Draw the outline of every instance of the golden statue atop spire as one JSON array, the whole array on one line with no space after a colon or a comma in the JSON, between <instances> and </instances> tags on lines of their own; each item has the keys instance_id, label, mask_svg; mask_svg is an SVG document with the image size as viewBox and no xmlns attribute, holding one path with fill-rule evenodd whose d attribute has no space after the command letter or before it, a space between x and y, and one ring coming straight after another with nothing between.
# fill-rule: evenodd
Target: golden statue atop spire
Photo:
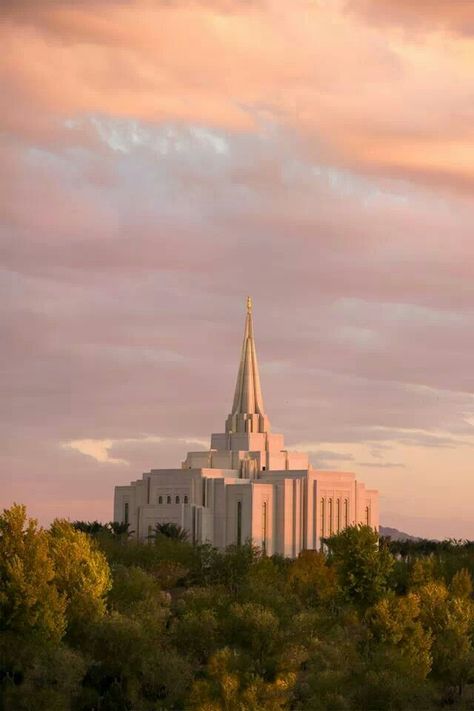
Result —
<instances>
[{"instance_id":1,"label":"golden statue atop spire","mask_svg":"<svg viewBox=\"0 0 474 711\"><path fill-rule=\"evenodd\" d=\"M251 313L252 311L252 299L249 295L247 298L247 313Z\"/></svg>"}]
</instances>

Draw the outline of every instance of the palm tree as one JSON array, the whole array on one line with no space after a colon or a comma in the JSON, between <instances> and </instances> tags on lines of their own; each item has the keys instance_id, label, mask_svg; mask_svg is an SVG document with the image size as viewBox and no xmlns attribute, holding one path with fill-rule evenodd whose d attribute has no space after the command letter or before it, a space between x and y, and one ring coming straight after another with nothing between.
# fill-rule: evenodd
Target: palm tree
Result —
<instances>
[{"instance_id":1,"label":"palm tree","mask_svg":"<svg viewBox=\"0 0 474 711\"><path fill-rule=\"evenodd\" d=\"M130 528L130 523L125 523L113 521L107 524L108 529L114 538L122 541L126 540L132 536L136 532L128 529Z\"/></svg>"},{"instance_id":2,"label":"palm tree","mask_svg":"<svg viewBox=\"0 0 474 711\"><path fill-rule=\"evenodd\" d=\"M165 537L180 542L186 542L188 539L188 532L180 526L171 522L162 522L155 525L153 533L147 537L157 541L161 537Z\"/></svg>"},{"instance_id":3,"label":"palm tree","mask_svg":"<svg viewBox=\"0 0 474 711\"><path fill-rule=\"evenodd\" d=\"M92 535L96 535L103 532L108 530L108 524L103 524L96 520L92 522L88 521L76 521L72 522L72 525L75 530Z\"/></svg>"}]
</instances>

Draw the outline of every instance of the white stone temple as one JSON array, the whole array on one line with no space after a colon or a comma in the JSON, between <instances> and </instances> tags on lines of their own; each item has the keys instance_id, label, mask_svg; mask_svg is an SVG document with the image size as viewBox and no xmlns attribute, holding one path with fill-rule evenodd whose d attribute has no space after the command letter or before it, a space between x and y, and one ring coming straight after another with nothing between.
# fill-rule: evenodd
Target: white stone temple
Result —
<instances>
[{"instance_id":1,"label":"white stone temple","mask_svg":"<svg viewBox=\"0 0 474 711\"><path fill-rule=\"evenodd\" d=\"M232 409L226 421L224 433L211 434L211 445L209 451L189 452L181 467L176 469L153 469L127 486L117 486L115 490L114 520L128 523L138 539L147 539L157 522L173 522L187 530L192 543L208 542L219 548L250 541L259 546L269 555L276 553L289 557L296 557L302 549L319 549L321 539L354 523L367 524L379 530L378 491L367 489L352 473L316 470L309 463L307 454L285 450L283 435L272 433L264 407L254 340L251 301L249 297L241 357Z\"/></svg>"}]
</instances>

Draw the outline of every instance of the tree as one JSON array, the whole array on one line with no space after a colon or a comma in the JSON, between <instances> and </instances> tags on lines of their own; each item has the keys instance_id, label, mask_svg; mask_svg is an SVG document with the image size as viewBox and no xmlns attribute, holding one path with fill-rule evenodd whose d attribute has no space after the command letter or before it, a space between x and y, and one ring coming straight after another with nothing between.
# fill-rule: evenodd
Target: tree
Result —
<instances>
[{"instance_id":1,"label":"tree","mask_svg":"<svg viewBox=\"0 0 474 711\"><path fill-rule=\"evenodd\" d=\"M82 625L87 625L96 618L105 615L105 597L111 586L111 574L106 558L89 535L77 530L68 522L64 520L55 520L48 533L49 546L54 569L54 583L66 602L66 614L69 632L80 633Z\"/></svg>"},{"instance_id":2,"label":"tree","mask_svg":"<svg viewBox=\"0 0 474 711\"><path fill-rule=\"evenodd\" d=\"M248 668L263 676L272 676L275 672L277 665L277 657L280 650L280 636L279 621L277 617L271 610L253 602L246 602L242 604L235 603L231 605L226 622L226 639L231 646L239 648L248 655Z\"/></svg>"},{"instance_id":3,"label":"tree","mask_svg":"<svg viewBox=\"0 0 474 711\"><path fill-rule=\"evenodd\" d=\"M206 669L207 673L205 679L195 681L192 691L190 708L194 708L200 711L249 711L278 711L288 708L288 703L295 679L293 674L280 675L270 682L257 675L250 673L247 669L247 659L236 650L225 647L217 652L212 656Z\"/></svg>"},{"instance_id":4,"label":"tree","mask_svg":"<svg viewBox=\"0 0 474 711\"><path fill-rule=\"evenodd\" d=\"M157 541L162 537L168 538L174 540L181 542L186 542L188 539L188 532L180 526L171 522L164 522L155 524L154 532L148 537Z\"/></svg>"},{"instance_id":5,"label":"tree","mask_svg":"<svg viewBox=\"0 0 474 711\"><path fill-rule=\"evenodd\" d=\"M379 542L378 534L370 526L359 525L348 527L340 533L325 540L329 553L328 558L329 564L334 566L342 594L347 601L351 601L364 608L373 604L385 594L389 587L389 580L395 561L387 546Z\"/></svg>"},{"instance_id":6,"label":"tree","mask_svg":"<svg viewBox=\"0 0 474 711\"><path fill-rule=\"evenodd\" d=\"M412 677L415 682L424 681L431 669L432 659L430 651L432 642L430 632L424 628L420 620L420 597L416 594L412 593L402 597L389 596L379 600L377 604L366 613L366 619L371 635L372 658L381 658L385 652L389 652L391 660L390 666L392 670L396 670L402 677Z\"/></svg>"},{"instance_id":7,"label":"tree","mask_svg":"<svg viewBox=\"0 0 474 711\"><path fill-rule=\"evenodd\" d=\"M436 677L449 687L456 687L460 696L463 692L465 684L473 679L474 657L474 651L472 641L472 633L474 622L474 606L471 600L463 595L455 597L451 594L445 584L441 582L430 582L419 590L421 605L421 619L425 627L429 629L433 635L433 672ZM454 586L455 591L458 584L464 594L462 578L458 578Z\"/></svg>"},{"instance_id":8,"label":"tree","mask_svg":"<svg viewBox=\"0 0 474 711\"><path fill-rule=\"evenodd\" d=\"M336 596L338 591L336 571L326 564L326 558L323 553L312 550L305 550L301 552L296 560L292 562L289 574L289 581L292 588L300 597L304 602L311 605L315 605L327 603Z\"/></svg>"},{"instance_id":9,"label":"tree","mask_svg":"<svg viewBox=\"0 0 474 711\"><path fill-rule=\"evenodd\" d=\"M76 521L72 522L72 526L77 530L87 534L95 536L99 534L109 532L109 524L103 524L96 520L92 522L88 521Z\"/></svg>"},{"instance_id":10,"label":"tree","mask_svg":"<svg viewBox=\"0 0 474 711\"><path fill-rule=\"evenodd\" d=\"M48 544L49 540L47 534L39 527L35 519L27 519L25 506L15 504L0 515L0 630L8 630L28 636L38 634L57 641L63 636L65 629L65 599L55 585L55 570Z\"/></svg>"},{"instance_id":11,"label":"tree","mask_svg":"<svg viewBox=\"0 0 474 711\"><path fill-rule=\"evenodd\" d=\"M471 598L473 590L472 578L468 570L462 567L453 577L450 586L450 595L454 598L460 598L467 599Z\"/></svg>"},{"instance_id":12,"label":"tree","mask_svg":"<svg viewBox=\"0 0 474 711\"><path fill-rule=\"evenodd\" d=\"M136 532L132 530L131 531L129 523L119 522L114 521L107 523L106 527L113 537L121 542L127 541Z\"/></svg>"},{"instance_id":13,"label":"tree","mask_svg":"<svg viewBox=\"0 0 474 711\"><path fill-rule=\"evenodd\" d=\"M77 697L81 688L80 684L85 670L85 663L80 653L69 648L65 644L46 639L21 636L10 632L0 633L0 708L4 711L61 711L71 708L71 701Z\"/></svg>"},{"instance_id":14,"label":"tree","mask_svg":"<svg viewBox=\"0 0 474 711\"><path fill-rule=\"evenodd\" d=\"M108 596L108 601L111 608L117 611L124 613L132 611L136 605L144 601L159 597L163 594L155 577L151 575L141 568L137 566L133 566L115 565L112 571L113 575L113 584Z\"/></svg>"}]
</instances>

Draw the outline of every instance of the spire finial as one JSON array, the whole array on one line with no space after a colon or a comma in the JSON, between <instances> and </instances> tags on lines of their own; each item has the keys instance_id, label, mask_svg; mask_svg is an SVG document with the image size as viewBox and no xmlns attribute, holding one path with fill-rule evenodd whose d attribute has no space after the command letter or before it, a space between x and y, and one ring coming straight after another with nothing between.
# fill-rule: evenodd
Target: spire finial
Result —
<instances>
[{"instance_id":1,"label":"spire finial","mask_svg":"<svg viewBox=\"0 0 474 711\"><path fill-rule=\"evenodd\" d=\"M240 363L231 414L227 420L226 427L226 432L258 432L269 432L269 426L268 419L264 413L264 409L253 331L252 298L248 296L246 302L246 318Z\"/></svg>"}]
</instances>

